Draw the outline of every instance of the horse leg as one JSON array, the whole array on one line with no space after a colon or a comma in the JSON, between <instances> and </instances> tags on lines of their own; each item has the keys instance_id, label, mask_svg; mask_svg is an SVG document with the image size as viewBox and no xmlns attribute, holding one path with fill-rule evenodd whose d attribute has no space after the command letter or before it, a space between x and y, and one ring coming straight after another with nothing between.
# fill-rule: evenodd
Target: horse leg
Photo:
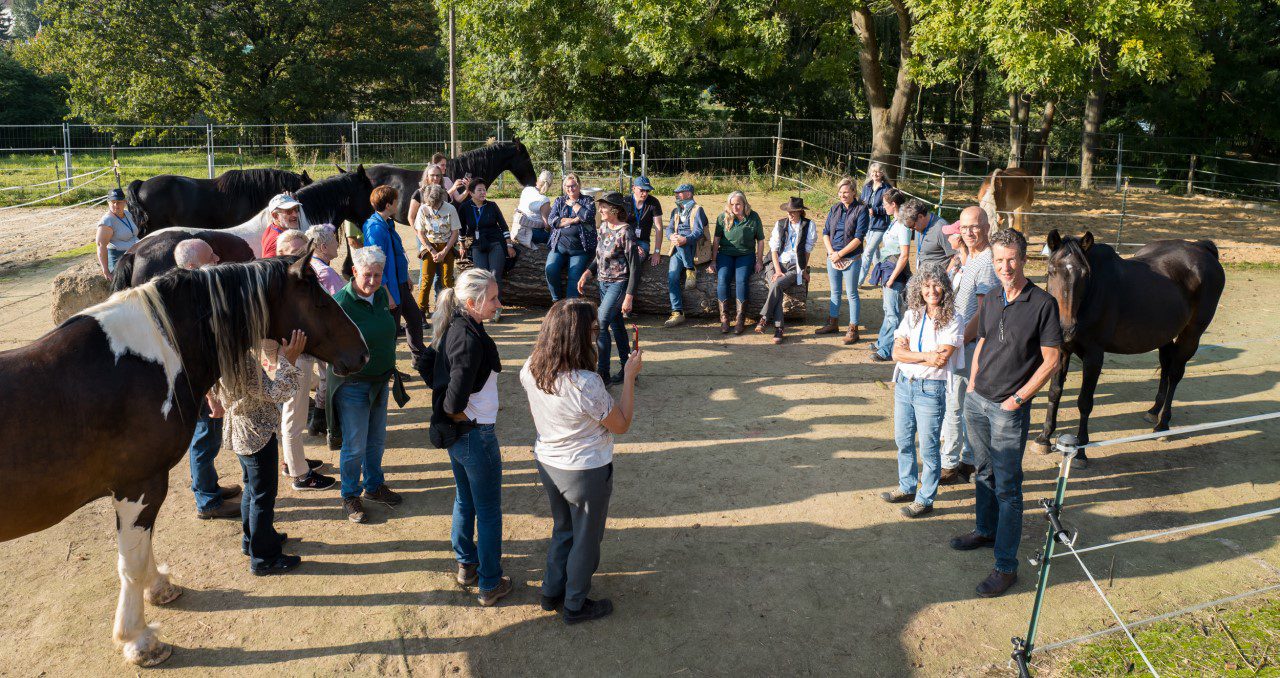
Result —
<instances>
[{"instance_id":1,"label":"horse leg","mask_svg":"<svg viewBox=\"0 0 1280 678\"><path fill-rule=\"evenodd\" d=\"M1154 431L1168 431L1172 412L1172 405L1176 389L1185 373L1186 365L1198 350L1199 339L1201 330L1197 330L1194 334L1185 332L1173 343L1173 350L1168 369L1167 388L1161 410Z\"/></svg>"},{"instance_id":2,"label":"horse leg","mask_svg":"<svg viewBox=\"0 0 1280 678\"><path fill-rule=\"evenodd\" d=\"M1084 445L1089 443L1088 423L1094 404L1094 398L1098 382L1104 362L1104 355L1101 351L1082 354L1083 367L1082 372L1082 383L1077 403L1079 414L1079 422L1077 432L1078 444ZM1087 463L1087 456L1084 450L1079 450L1077 457L1082 463Z\"/></svg>"},{"instance_id":3,"label":"horse leg","mask_svg":"<svg viewBox=\"0 0 1280 678\"><path fill-rule=\"evenodd\" d=\"M1046 454L1051 450L1050 445L1051 439L1056 429L1056 423L1060 400L1066 377L1069 371L1071 353L1064 350L1061 354L1060 365L1051 378L1044 425L1042 432L1034 439L1033 443L1041 454Z\"/></svg>"},{"instance_id":4,"label":"horse leg","mask_svg":"<svg viewBox=\"0 0 1280 678\"><path fill-rule=\"evenodd\" d=\"M1153 407L1148 410L1144 416L1145 420L1154 424L1158 419L1158 415L1163 409L1168 391L1168 380L1170 371L1169 367L1172 362L1172 357L1176 346L1172 342L1160 347L1159 352L1160 374L1157 392Z\"/></svg>"},{"instance_id":5,"label":"horse leg","mask_svg":"<svg viewBox=\"0 0 1280 678\"><path fill-rule=\"evenodd\" d=\"M144 667L156 665L166 660L172 652L171 646L159 640L155 628L147 625L144 616L144 598L158 575L164 579L162 587L171 586L155 567L152 552L152 528L167 491L167 474L160 475L127 491L117 492L113 498L117 516L118 557L118 570L121 582L121 589L114 623L113 638L121 646L126 661Z\"/></svg>"}]
</instances>

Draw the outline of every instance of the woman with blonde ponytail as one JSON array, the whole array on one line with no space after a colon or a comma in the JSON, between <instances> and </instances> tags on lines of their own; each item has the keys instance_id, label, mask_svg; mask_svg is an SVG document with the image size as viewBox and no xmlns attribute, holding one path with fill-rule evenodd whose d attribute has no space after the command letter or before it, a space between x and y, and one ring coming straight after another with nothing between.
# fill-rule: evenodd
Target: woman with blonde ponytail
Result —
<instances>
[{"instance_id":1,"label":"woman with blonde ponytail","mask_svg":"<svg viewBox=\"0 0 1280 678\"><path fill-rule=\"evenodd\" d=\"M451 541L458 564L456 579L461 586L478 585L480 605L490 607L512 591L512 579L502 575L501 558L502 513L501 506L501 455L494 428L499 407L497 377L502 367L495 343L483 327L501 309L496 276L482 268L472 268L460 275L454 288L442 291L432 320L433 342L427 354L431 365L421 364L423 375L432 388L431 443L448 450L456 485Z\"/></svg>"}]
</instances>

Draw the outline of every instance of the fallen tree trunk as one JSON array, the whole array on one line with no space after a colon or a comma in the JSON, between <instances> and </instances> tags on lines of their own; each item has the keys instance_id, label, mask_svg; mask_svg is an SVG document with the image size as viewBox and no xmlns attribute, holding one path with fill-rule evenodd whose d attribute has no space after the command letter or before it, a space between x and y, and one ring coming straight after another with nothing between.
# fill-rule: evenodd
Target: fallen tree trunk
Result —
<instances>
[{"instance_id":1,"label":"fallen tree trunk","mask_svg":"<svg viewBox=\"0 0 1280 678\"><path fill-rule=\"evenodd\" d=\"M59 325L67 319L83 310L106 300L110 294L110 282L102 275L99 264L96 260L89 260L68 269L56 277L53 283L51 313L55 325Z\"/></svg>"},{"instance_id":2,"label":"fallen tree trunk","mask_svg":"<svg viewBox=\"0 0 1280 678\"><path fill-rule=\"evenodd\" d=\"M503 277L502 298L504 304L523 307L546 307L552 304L544 272L548 249L540 245L536 251L520 248L520 256L514 268ZM668 257L664 256L658 267L650 267L646 261L634 300L634 313L665 315L671 312L667 283ZM696 286L684 290L683 301L685 314L692 317L718 317L715 276L706 271L706 265L697 268ZM806 316L807 286L799 286L784 294L784 316L791 320L803 320ZM748 311L751 317L758 317L767 292L765 274L752 274L749 280ZM587 297L595 300L599 298L594 281L586 287ZM729 310L731 316L734 311L733 292L731 288ZM470 265L465 263L459 268L466 268Z\"/></svg>"}]
</instances>

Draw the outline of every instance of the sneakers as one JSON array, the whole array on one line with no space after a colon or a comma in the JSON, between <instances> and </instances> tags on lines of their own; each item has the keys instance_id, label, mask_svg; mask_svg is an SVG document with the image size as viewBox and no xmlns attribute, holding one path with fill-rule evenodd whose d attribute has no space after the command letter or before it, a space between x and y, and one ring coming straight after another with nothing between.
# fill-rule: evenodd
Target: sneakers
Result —
<instances>
[{"instance_id":1,"label":"sneakers","mask_svg":"<svg viewBox=\"0 0 1280 678\"><path fill-rule=\"evenodd\" d=\"M314 471L310 471L306 476L294 480L292 484L293 489L301 491L310 490L323 490L328 489L334 486L336 482L335 478L318 473Z\"/></svg>"},{"instance_id":2,"label":"sneakers","mask_svg":"<svg viewBox=\"0 0 1280 678\"><path fill-rule=\"evenodd\" d=\"M593 600L588 598L584 600L583 606L578 611L573 611L566 608L562 610L562 619L566 625L572 625L584 622L600 619L607 616L613 612L613 605L609 599Z\"/></svg>"},{"instance_id":3,"label":"sneakers","mask_svg":"<svg viewBox=\"0 0 1280 678\"><path fill-rule=\"evenodd\" d=\"M784 339L784 331L782 325L776 325L772 341L775 345L779 345L783 343Z\"/></svg>"},{"instance_id":4,"label":"sneakers","mask_svg":"<svg viewBox=\"0 0 1280 678\"><path fill-rule=\"evenodd\" d=\"M514 587L511 578L505 576L500 578L500 582L495 588L488 590L481 590L477 598L480 605L484 607L491 607L497 604L500 599L511 593Z\"/></svg>"},{"instance_id":5,"label":"sneakers","mask_svg":"<svg viewBox=\"0 0 1280 678\"><path fill-rule=\"evenodd\" d=\"M362 495L362 499L368 500L390 506L396 506L402 503L402 497L388 488L384 483L371 493L366 490Z\"/></svg>"},{"instance_id":6,"label":"sneakers","mask_svg":"<svg viewBox=\"0 0 1280 678\"><path fill-rule=\"evenodd\" d=\"M250 569L253 574L257 576L266 576L286 573L295 569L300 565L301 559L299 556L282 554L273 560L261 566L251 566Z\"/></svg>"},{"instance_id":7,"label":"sneakers","mask_svg":"<svg viewBox=\"0 0 1280 678\"><path fill-rule=\"evenodd\" d=\"M609 378L608 383L610 385L621 385L624 381L624 371L620 370L618 373Z\"/></svg>"},{"instance_id":8,"label":"sneakers","mask_svg":"<svg viewBox=\"0 0 1280 678\"><path fill-rule=\"evenodd\" d=\"M681 311L674 311L664 323L664 328L671 328L679 326L686 322L686 317Z\"/></svg>"},{"instance_id":9,"label":"sneakers","mask_svg":"<svg viewBox=\"0 0 1280 678\"><path fill-rule=\"evenodd\" d=\"M954 538L950 542L950 547L955 550L965 551L972 550L979 548L994 548L994 538L981 535L974 531L968 533Z\"/></svg>"},{"instance_id":10,"label":"sneakers","mask_svg":"<svg viewBox=\"0 0 1280 678\"><path fill-rule=\"evenodd\" d=\"M904 517L911 518L919 518L933 512L933 505L924 505L914 501L913 502L901 508L900 512Z\"/></svg>"},{"instance_id":11,"label":"sneakers","mask_svg":"<svg viewBox=\"0 0 1280 678\"><path fill-rule=\"evenodd\" d=\"M874 362L880 363L891 362L893 358L882 356L878 351L872 353L871 360Z\"/></svg>"},{"instance_id":12,"label":"sneakers","mask_svg":"<svg viewBox=\"0 0 1280 678\"><path fill-rule=\"evenodd\" d=\"M976 588L976 593L980 596L986 598L998 597L1008 590L1017 580L1016 573L1006 573L993 569L989 575Z\"/></svg>"},{"instance_id":13,"label":"sneakers","mask_svg":"<svg viewBox=\"0 0 1280 678\"><path fill-rule=\"evenodd\" d=\"M309 472L313 472L321 468L325 465L324 461L312 459L305 459ZM289 476L290 474L287 464L283 462L281 464L282 475Z\"/></svg>"},{"instance_id":14,"label":"sneakers","mask_svg":"<svg viewBox=\"0 0 1280 678\"><path fill-rule=\"evenodd\" d=\"M465 587L474 585L478 582L477 564L470 564L458 563L455 579L458 584Z\"/></svg>"},{"instance_id":15,"label":"sneakers","mask_svg":"<svg viewBox=\"0 0 1280 678\"><path fill-rule=\"evenodd\" d=\"M754 331L757 333L762 334L765 332L767 324L767 319L762 316L757 323Z\"/></svg>"},{"instance_id":16,"label":"sneakers","mask_svg":"<svg viewBox=\"0 0 1280 678\"><path fill-rule=\"evenodd\" d=\"M197 518L204 520L224 518L228 519L241 517L241 507L239 503L224 500L218 506L205 510L197 510Z\"/></svg>"},{"instance_id":17,"label":"sneakers","mask_svg":"<svg viewBox=\"0 0 1280 678\"><path fill-rule=\"evenodd\" d=\"M913 501L915 497L915 493L905 493L898 489L888 492L883 492L879 495L882 500L888 503L904 503Z\"/></svg>"},{"instance_id":18,"label":"sneakers","mask_svg":"<svg viewBox=\"0 0 1280 678\"><path fill-rule=\"evenodd\" d=\"M348 520L354 523L366 523L367 517L363 505L359 497L343 498L343 508L347 516Z\"/></svg>"}]
</instances>

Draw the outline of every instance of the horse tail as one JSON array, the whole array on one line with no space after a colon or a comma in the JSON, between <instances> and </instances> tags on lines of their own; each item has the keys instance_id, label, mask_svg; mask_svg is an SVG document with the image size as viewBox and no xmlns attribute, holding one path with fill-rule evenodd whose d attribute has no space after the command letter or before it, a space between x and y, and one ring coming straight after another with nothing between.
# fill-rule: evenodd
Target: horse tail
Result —
<instances>
[{"instance_id":1,"label":"horse tail","mask_svg":"<svg viewBox=\"0 0 1280 678\"><path fill-rule=\"evenodd\" d=\"M132 214L137 225L142 233L146 233L146 227L149 221L149 216L142 203L138 193L143 182L142 180L134 180L128 184L125 190L127 207Z\"/></svg>"},{"instance_id":2,"label":"horse tail","mask_svg":"<svg viewBox=\"0 0 1280 678\"><path fill-rule=\"evenodd\" d=\"M1205 239L1195 241L1194 244L1208 250L1213 255L1215 259L1220 259L1219 250L1215 243L1211 240Z\"/></svg>"},{"instance_id":3,"label":"horse tail","mask_svg":"<svg viewBox=\"0 0 1280 678\"><path fill-rule=\"evenodd\" d=\"M126 251L118 261L112 275L111 288L113 292L129 289L132 285L133 272L135 263L136 255L131 251Z\"/></svg>"}]
</instances>

